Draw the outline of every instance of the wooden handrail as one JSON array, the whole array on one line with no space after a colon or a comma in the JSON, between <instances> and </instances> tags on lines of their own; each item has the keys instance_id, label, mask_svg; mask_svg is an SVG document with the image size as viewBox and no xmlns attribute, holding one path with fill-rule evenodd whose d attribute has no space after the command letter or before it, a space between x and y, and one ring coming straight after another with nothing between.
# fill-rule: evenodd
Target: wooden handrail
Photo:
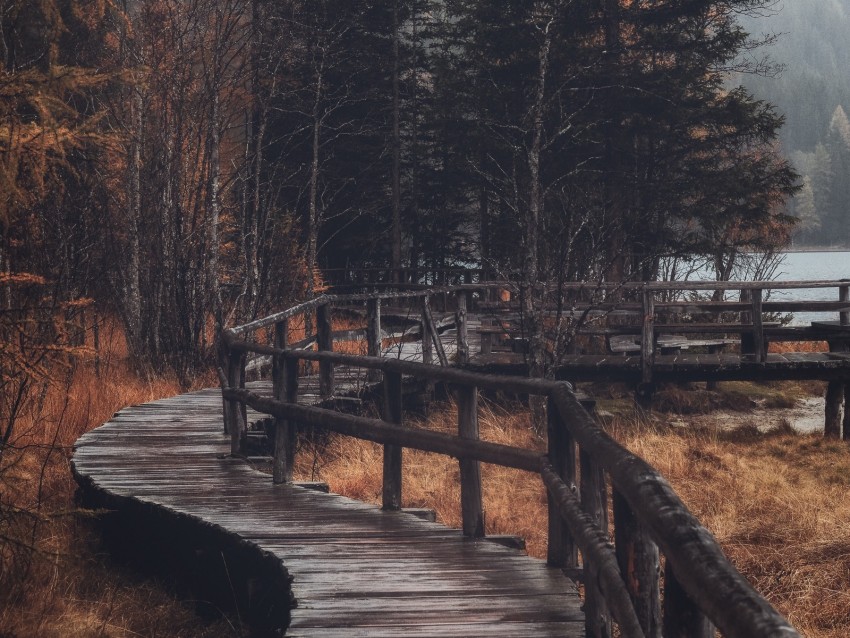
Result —
<instances>
[{"instance_id":1,"label":"wooden handrail","mask_svg":"<svg viewBox=\"0 0 850 638\"><path fill-rule=\"evenodd\" d=\"M471 536L483 534L483 511L481 507L479 461L540 474L550 497L550 563L575 568L574 546L583 553L589 630L592 635L605 635L613 615L623 636L659 636L658 548L666 558L669 592L665 604L679 607L665 610L666 627L673 632L685 616L708 632L709 620L728 637L799 636L792 626L766 602L728 561L712 536L687 509L664 478L643 460L626 450L596 425L565 382L492 375L377 356L380 332L380 299L425 299L436 292L465 294L499 284L484 283L435 289L361 295L327 295L222 333L222 388L226 417L237 432L243 430L245 405L275 417L275 482L291 480L294 424L300 423L385 445L383 507L394 509L401 506L401 449L407 447L461 458L464 533ZM476 395L479 389L548 397L550 437L547 455L531 450L480 441L477 437ZM319 362L323 379L332 378L334 366L343 365L367 369L372 381L384 378L385 402L382 419L343 414L329 409L296 405L300 361ZM460 400L458 436L402 426L401 420L402 376L453 385ZM330 306L367 301L369 357L332 351L329 312ZM761 325L761 313L771 306L760 302L762 288L833 287L838 282L722 282L721 288L746 290L751 301L726 303L723 311L744 309L760 316L749 325L768 334L772 328ZM607 538L607 475L615 496L615 525L635 525L617 539L650 559L642 564L640 574L626 574ZM275 380L274 398L264 397L243 388L245 354L271 355ZM291 349L286 342L286 322L301 313L319 309L319 351ZM652 321L654 293L669 286L643 285L645 324L639 328L650 338L660 327ZM248 332L275 325L275 346L246 341ZM580 453L581 499L575 495L576 446ZM436 329L424 306L426 333ZM681 288L712 290L686 282ZM842 283L841 303L846 303L846 283ZM552 516L564 521L566 528L553 522ZM832 311L844 307L828 302Z\"/></svg>"}]
</instances>

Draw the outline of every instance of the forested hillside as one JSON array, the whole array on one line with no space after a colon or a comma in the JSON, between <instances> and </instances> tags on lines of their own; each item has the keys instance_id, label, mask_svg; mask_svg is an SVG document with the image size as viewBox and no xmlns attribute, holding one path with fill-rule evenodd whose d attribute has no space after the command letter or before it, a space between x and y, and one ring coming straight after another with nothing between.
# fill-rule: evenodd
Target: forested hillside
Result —
<instances>
[{"instance_id":1,"label":"forested hillside","mask_svg":"<svg viewBox=\"0 0 850 638\"><path fill-rule=\"evenodd\" d=\"M67 321L84 331L83 299L120 318L134 360L147 369L173 368L185 379L211 355L212 325L247 319L287 298L311 294L326 267L477 264L527 282L585 278L655 278L662 256L705 256L728 278L741 248L776 248L788 235L788 221L776 213L796 179L773 147L779 121L770 106L723 84L746 37L734 20L763 2L699 0L655 3L491 0L419 0L328 2L251 0L7 1L3 4L0 178L3 184L0 220L3 306L53 322L59 309Z\"/></svg>"},{"instance_id":2,"label":"forested hillside","mask_svg":"<svg viewBox=\"0 0 850 638\"><path fill-rule=\"evenodd\" d=\"M776 105L787 121L780 134L783 150L803 177L802 190L793 201L791 211L802 220L796 238L798 244L850 247L850 127L846 113L850 106L850 0L783 0L757 16L752 15L742 18L742 25L755 34L778 35L772 45L760 50L783 68L779 75L750 75L739 78L755 95Z\"/></svg>"}]
</instances>

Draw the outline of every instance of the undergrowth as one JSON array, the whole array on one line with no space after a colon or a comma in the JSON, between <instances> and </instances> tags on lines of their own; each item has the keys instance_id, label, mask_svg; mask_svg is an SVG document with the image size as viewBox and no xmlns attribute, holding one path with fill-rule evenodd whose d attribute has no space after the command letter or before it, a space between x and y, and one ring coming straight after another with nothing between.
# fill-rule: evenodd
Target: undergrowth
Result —
<instances>
[{"instance_id":1,"label":"undergrowth","mask_svg":"<svg viewBox=\"0 0 850 638\"><path fill-rule=\"evenodd\" d=\"M34 637L89 637L158 636L197 637L239 635L221 615L208 621L200 621L193 605L180 600L166 585L141 579L104 555L93 521L97 513L78 509L73 501L76 485L70 470L71 449L78 436L109 419L120 408L179 393L177 379L142 380L124 364L121 344L102 358L100 375L95 374L92 360L78 360L47 379L28 405L17 416L13 438L0 457L0 634L3 638Z\"/></svg>"}]
</instances>

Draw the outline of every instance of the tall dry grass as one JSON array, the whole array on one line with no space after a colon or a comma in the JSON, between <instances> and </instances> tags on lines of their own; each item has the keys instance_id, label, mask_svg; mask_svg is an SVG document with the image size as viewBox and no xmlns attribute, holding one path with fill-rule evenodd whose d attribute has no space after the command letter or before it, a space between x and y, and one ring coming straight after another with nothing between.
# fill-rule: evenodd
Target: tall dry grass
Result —
<instances>
[{"instance_id":1,"label":"tall dry grass","mask_svg":"<svg viewBox=\"0 0 850 638\"><path fill-rule=\"evenodd\" d=\"M103 553L91 523L94 513L77 510L74 501L75 484L70 469L71 447L81 434L109 419L118 409L180 392L176 379L141 380L126 364L123 340L117 331L105 331L100 373L96 376L92 359L70 361L44 382L15 423L14 437L0 459L0 633L4 638L32 636L212 636L237 635L227 621L200 622L191 605L182 602L162 586L141 579L112 562Z\"/></svg>"},{"instance_id":2,"label":"tall dry grass","mask_svg":"<svg viewBox=\"0 0 850 638\"><path fill-rule=\"evenodd\" d=\"M797 435L787 429L762 434L754 424L729 432L720 428L696 430L669 426L657 418L650 421L635 417L614 419L604 427L621 443L650 462L669 479L690 509L715 535L730 559L791 622L810 638L844 638L850 625L850 456L849 446L814 435ZM525 536L530 555L544 557L546 546L546 499L540 479L527 473L484 465L482 469L487 532ZM382 451L379 445L334 436L325 445L306 445L298 458L297 474L303 479L326 480L334 491L370 502L380 503ZM440 521L454 527L460 527L458 462L443 456L405 450L404 477L404 506L434 508ZM543 443L532 434L527 410L484 404L479 415L482 439L540 450ZM426 427L444 431L456 431L456 406L449 405L433 414Z\"/></svg>"}]
</instances>

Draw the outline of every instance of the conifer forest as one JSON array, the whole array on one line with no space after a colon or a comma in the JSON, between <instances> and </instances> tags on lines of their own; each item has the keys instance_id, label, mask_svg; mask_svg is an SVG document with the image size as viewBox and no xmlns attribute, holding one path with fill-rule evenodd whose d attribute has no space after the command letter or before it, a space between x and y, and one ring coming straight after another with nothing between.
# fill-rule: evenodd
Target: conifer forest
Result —
<instances>
[{"instance_id":1,"label":"conifer forest","mask_svg":"<svg viewBox=\"0 0 850 638\"><path fill-rule=\"evenodd\" d=\"M222 328L246 323L325 292L344 269L381 269L394 284L440 284L422 273L469 268L514 290L528 334L528 373L543 378L546 347L557 351L578 333L544 321L544 299L563 305L564 282L620 283L681 278L768 279L773 256L789 248L850 247L850 85L848 81L850 0L0 0L0 636L75 635L65 606L82 608L88 589L103 589L82 635L227 635L222 633L158 633L127 621L128 634L107 632L107 621L123 614L125 582L65 568L70 560L97 562L78 539L79 525L69 461L74 440L124 406L214 385ZM698 440L687 458L715 459L700 451L719 441ZM532 406L535 425L542 423L543 403ZM312 318L304 318L303 335L314 334ZM642 430L635 446L656 433ZM544 326L558 335L544 343Z\"/></svg>"}]
</instances>

